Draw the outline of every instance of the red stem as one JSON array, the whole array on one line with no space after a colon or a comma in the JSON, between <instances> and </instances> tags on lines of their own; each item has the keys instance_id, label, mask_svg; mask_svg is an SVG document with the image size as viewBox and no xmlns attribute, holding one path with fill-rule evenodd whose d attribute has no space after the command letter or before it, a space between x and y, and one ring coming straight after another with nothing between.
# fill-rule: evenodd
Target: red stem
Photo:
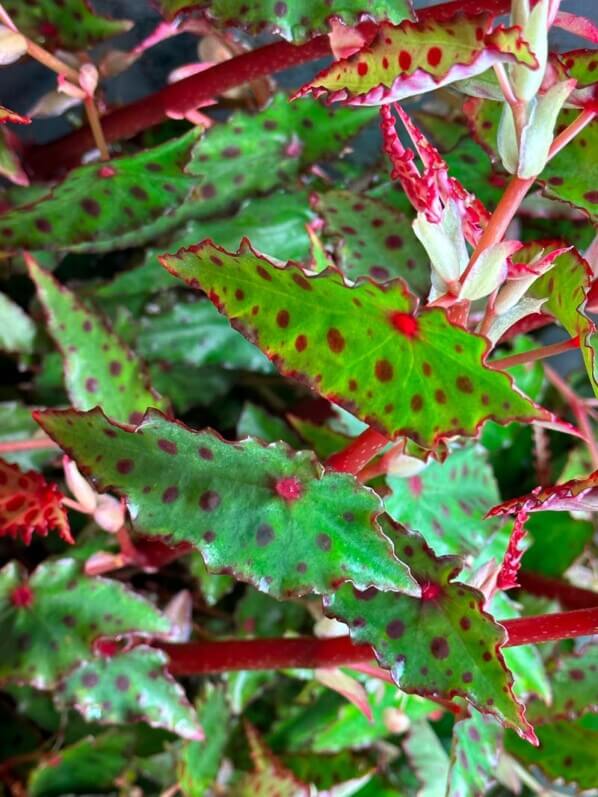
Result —
<instances>
[{"instance_id":1,"label":"red stem","mask_svg":"<svg viewBox=\"0 0 598 797\"><path fill-rule=\"evenodd\" d=\"M598 593L571 585L561 580L545 576L534 572L522 570L518 575L518 581L521 587L527 592L534 595L557 599L565 609L581 609L598 607Z\"/></svg>"},{"instance_id":2,"label":"red stem","mask_svg":"<svg viewBox=\"0 0 598 797\"><path fill-rule=\"evenodd\" d=\"M366 430L342 450L332 455L326 463L327 467L336 471L355 474L359 473L382 448L389 442L387 438L371 427Z\"/></svg>"},{"instance_id":3,"label":"red stem","mask_svg":"<svg viewBox=\"0 0 598 797\"><path fill-rule=\"evenodd\" d=\"M193 642L180 644L164 643L154 643L168 654L170 661L169 668L172 673L179 676L217 673L244 670L295 668L305 668L309 669L345 666L371 661L375 656L370 645L357 645L347 636L333 638L319 639L314 637L235 640L211 642ZM505 647L545 642L598 633L598 607L562 613L508 620L501 623L507 631L508 637Z\"/></svg>"},{"instance_id":4,"label":"red stem","mask_svg":"<svg viewBox=\"0 0 598 797\"><path fill-rule=\"evenodd\" d=\"M279 41L237 56L202 72L179 81L135 102L110 112L101 118L101 124L106 142L127 139L163 121L170 111L185 113L196 109L202 101L221 94L230 89L264 76L327 56L331 54L328 35L316 37L300 45ZM83 154L95 145L91 128L86 126L48 144L30 148L26 155L26 163L30 172L38 177L48 178L77 164ZM495 15L506 13L510 7L510 0L455 0L420 10L417 14L421 20L429 19L448 20L458 13L470 14L485 12Z\"/></svg>"}]
</instances>

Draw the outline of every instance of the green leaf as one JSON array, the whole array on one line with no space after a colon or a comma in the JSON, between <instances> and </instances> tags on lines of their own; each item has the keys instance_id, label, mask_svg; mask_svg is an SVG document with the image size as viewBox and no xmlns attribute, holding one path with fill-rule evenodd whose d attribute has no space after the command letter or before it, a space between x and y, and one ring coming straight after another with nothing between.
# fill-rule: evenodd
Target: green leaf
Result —
<instances>
[{"instance_id":1,"label":"green leaf","mask_svg":"<svg viewBox=\"0 0 598 797\"><path fill-rule=\"evenodd\" d=\"M102 251L142 244L180 224L192 204L185 201L196 181L183 171L199 133L195 129L177 139L172 139L155 148L115 159L104 165L90 164L74 168L64 180L47 194L29 204L8 211L0 218L0 237L4 251L15 252L18 248L77 252Z\"/></svg>"},{"instance_id":2,"label":"green leaf","mask_svg":"<svg viewBox=\"0 0 598 797\"><path fill-rule=\"evenodd\" d=\"M406 754L421 785L417 792L418 797L445 797L448 779L450 762L444 747L428 722L422 720L413 723L403 744Z\"/></svg>"},{"instance_id":3,"label":"green leaf","mask_svg":"<svg viewBox=\"0 0 598 797\"><path fill-rule=\"evenodd\" d=\"M512 733L505 734L505 749L525 765L537 767L551 780L561 779L568 784L575 784L582 789L593 789L596 785L596 762L598 754L598 731L588 729L578 721L569 723L563 722L542 726L537 729L537 734L540 744L538 748L525 743Z\"/></svg>"},{"instance_id":4,"label":"green leaf","mask_svg":"<svg viewBox=\"0 0 598 797\"><path fill-rule=\"evenodd\" d=\"M198 711L206 738L204 742L187 742L179 753L178 766L178 783L184 797L204 797L216 779L230 731L232 722L224 691L218 687L210 687L204 701L198 705Z\"/></svg>"},{"instance_id":5,"label":"green leaf","mask_svg":"<svg viewBox=\"0 0 598 797\"><path fill-rule=\"evenodd\" d=\"M393 524L390 519L382 526L392 539L401 558L408 563L412 573L422 587L422 598L416 598L398 593L379 592L373 588L363 592L350 585L344 585L333 595L324 599L330 615L348 624L355 642L372 644L381 665L389 669L395 681L404 691L424 696L463 697L482 712L495 716L504 724L514 728L526 739L533 740L533 729L524 718L523 709L512 694L513 679L507 669L500 649L505 640L505 632L483 609L484 598L479 591L454 580L461 568L460 559L454 556L436 557L420 535Z\"/></svg>"},{"instance_id":6,"label":"green leaf","mask_svg":"<svg viewBox=\"0 0 598 797\"><path fill-rule=\"evenodd\" d=\"M309 386L392 438L405 435L430 448L444 437L458 434L473 435L485 420L533 420L547 415L514 390L507 374L487 369L483 363L487 346L485 339L450 323L443 309L427 308L415 317L416 301L400 279L382 286L367 280L349 288L339 273L330 270L309 279L294 265L279 269L245 242L237 253L230 253L208 241L174 255L164 255L161 259L166 268L193 287L201 288L242 333L260 346L284 374L306 381Z\"/></svg>"},{"instance_id":7,"label":"green leaf","mask_svg":"<svg viewBox=\"0 0 598 797\"><path fill-rule=\"evenodd\" d=\"M196 552L192 552L186 559L190 571L198 585L199 591L208 606L213 606L223 597L228 594L234 589L235 581L231 576L214 574L208 571L200 554Z\"/></svg>"},{"instance_id":8,"label":"green leaf","mask_svg":"<svg viewBox=\"0 0 598 797\"><path fill-rule=\"evenodd\" d=\"M137 325L133 324L127 335L133 337L135 350L146 360L162 360L173 366L178 364L197 367L208 365L217 365L230 369L245 369L250 371L269 372L273 369L267 359L228 324L227 320L220 315L209 301L202 299L189 303L177 302L171 309L159 314L149 314L142 317Z\"/></svg>"},{"instance_id":9,"label":"green leaf","mask_svg":"<svg viewBox=\"0 0 598 797\"><path fill-rule=\"evenodd\" d=\"M594 278L591 266L576 250L572 249L558 257L550 270L533 283L528 292L530 296L546 300L542 310L551 314L562 324L571 337L579 336L579 344L584 361L594 392L598 397L598 367L597 356L591 341L592 336L596 333L596 326L586 313L587 298ZM563 242L540 242L529 244L517 252L517 262L528 263L543 247L547 252L559 247Z\"/></svg>"},{"instance_id":10,"label":"green leaf","mask_svg":"<svg viewBox=\"0 0 598 797\"><path fill-rule=\"evenodd\" d=\"M481 15L468 18L464 16L446 21L427 20L417 23L406 21L397 26L384 22L380 25L374 41L347 58L337 60L299 90L298 97L311 92L316 98L326 94L328 102L338 101L358 105L380 105L398 101L410 96L434 90L440 87L481 73L491 65L506 62L522 64L532 68L537 67L538 62L521 34L520 27L505 28L501 25L491 32L492 16Z\"/></svg>"},{"instance_id":11,"label":"green leaf","mask_svg":"<svg viewBox=\"0 0 598 797\"><path fill-rule=\"evenodd\" d=\"M494 718L484 716L474 709L470 709L470 716L454 725L451 755L451 762L448 780L447 796L454 797L458 795L485 795L489 785L494 781L498 755L501 746L502 730Z\"/></svg>"},{"instance_id":12,"label":"green leaf","mask_svg":"<svg viewBox=\"0 0 598 797\"><path fill-rule=\"evenodd\" d=\"M532 543L529 549L525 551L522 561L522 568L556 578L560 577L582 553L591 540L594 532L594 524L589 520L577 519L566 513L560 512L539 512L531 515L527 520L525 526Z\"/></svg>"},{"instance_id":13,"label":"green leaf","mask_svg":"<svg viewBox=\"0 0 598 797\"><path fill-rule=\"evenodd\" d=\"M551 160L547 164L538 179L546 196L561 200L584 211L594 223L598 220L598 192L596 188L598 181L598 122L594 120ZM498 123L502 104L489 101L472 99L466 104L466 108L469 122L475 136L493 158L496 158L496 147ZM565 109L559 114L556 132L563 130L578 116L579 111L574 109Z\"/></svg>"},{"instance_id":14,"label":"green leaf","mask_svg":"<svg viewBox=\"0 0 598 797\"><path fill-rule=\"evenodd\" d=\"M343 273L352 280L363 275L370 275L375 281L384 282L395 277L402 277L414 292L420 295L426 294L430 286L430 271L427 255L412 231L410 221L391 207L367 196L344 190L333 190L316 195L314 207L325 219L325 233L336 241L337 263Z\"/></svg>"},{"instance_id":15,"label":"green leaf","mask_svg":"<svg viewBox=\"0 0 598 797\"><path fill-rule=\"evenodd\" d=\"M444 462L431 461L419 474L408 477L387 475L387 482L392 493L384 498L385 508L394 519L410 528L418 530L437 554L479 553L496 527L484 519L486 512L500 500L492 469L488 464L486 454L481 447L471 446L451 452Z\"/></svg>"},{"instance_id":16,"label":"green leaf","mask_svg":"<svg viewBox=\"0 0 598 797\"><path fill-rule=\"evenodd\" d=\"M6 134L4 130L0 130L0 176L7 178L11 182L20 186L26 186L28 183L28 177L21 164L20 158L11 145L11 140ZM4 119L4 113L8 111L0 105L0 124L5 121L16 121L13 119Z\"/></svg>"},{"instance_id":17,"label":"green leaf","mask_svg":"<svg viewBox=\"0 0 598 797\"><path fill-rule=\"evenodd\" d=\"M83 739L75 744L64 748L58 753L50 756L33 770L29 778L27 794L31 797L63 797L68 794L79 793L79 794L104 792L113 789L116 780L127 767L133 744L133 738L130 732L114 731Z\"/></svg>"},{"instance_id":18,"label":"green leaf","mask_svg":"<svg viewBox=\"0 0 598 797\"><path fill-rule=\"evenodd\" d=\"M22 308L3 293L0 293L0 349L12 353L28 354L32 352L36 329L35 325Z\"/></svg>"},{"instance_id":19,"label":"green leaf","mask_svg":"<svg viewBox=\"0 0 598 797\"><path fill-rule=\"evenodd\" d=\"M285 768L267 747L255 729L247 723L245 727L249 744L250 752L254 767L254 772L243 776L230 792L231 797L268 797L273 794L279 797L309 797L310 790L308 786L297 779L291 771Z\"/></svg>"},{"instance_id":20,"label":"green leaf","mask_svg":"<svg viewBox=\"0 0 598 797\"><path fill-rule=\"evenodd\" d=\"M41 301L47 314L49 330L63 354L65 383L71 400L77 408L86 409L101 405L109 415L123 421L134 422L150 406L167 409L169 404L149 386L149 379L143 364L109 328L103 319L80 302L76 295L57 282L53 276L40 267L30 258L28 262L30 276L34 281Z\"/></svg>"},{"instance_id":21,"label":"green leaf","mask_svg":"<svg viewBox=\"0 0 598 797\"><path fill-rule=\"evenodd\" d=\"M41 563L30 578L21 566L14 562L7 564L0 573L0 636L4 641L5 649L0 666L0 680L27 683L42 689L54 687L59 679L76 664L89 656L92 641L100 636L120 636L133 632L141 634L166 633L169 629L169 624L165 617L148 602L118 582L99 578L90 578L81 574L78 563L71 559L64 558Z\"/></svg>"},{"instance_id":22,"label":"green leaf","mask_svg":"<svg viewBox=\"0 0 598 797\"><path fill-rule=\"evenodd\" d=\"M99 42L129 30L132 23L126 20L109 20L91 9L87 0L37 0L33 3L25 2L21 0L4 0L3 6L22 33L48 49L82 51Z\"/></svg>"},{"instance_id":23,"label":"green leaf","mask_svg":"<svg viewBox=\"0 0 598 797\"><path fill-rule=\"evenodd\" d=\"M376 585L382 588L414 590L406 566L397 560L386 537L380 533L374 518L382 508L378 496L346 474L325 472L310 452L294 452L283 443L266 446L252 439L229 444L210 431L197 432L152 410L132 432L111 422L98 409L83 414L72 411L47 411L36 416L45 429L76 461L83 473L93 476L101 490L109 490L125 497L135 528L143 534L170 537L173 542L187 541L199 549L210 570L231 573L278 598L311 592L326 593L339 581L350 579L360 586ZM96 461L97 450L105 452L102 461Z\"/></svg>"},{"instance_id":24,"label":"green leaf","mask_svg":"<svg viewBox=\"0 0 598 797\"><path fill-rule=\"evenodd\" d=\"M194 711L180 686L166 670L168 659L165 653L145 645L140 645L131 650L113 656L84 661L66 678L58 698L61 704L74 707L89 721L104 724L128 724L143 721L153 727L164 728L184 738L194 740L203 739L203 734Z\"/></svg>"},{"instance_id":25,"label":"green leaf","mask_svg":"<svg viewBox=\"0 0 598 797\"><path fill-rule=\"evenodd\" d=\"M266 442L284 441L292 447L297 449L301 447L301 441L284 420L267 412L261 407L250 402L246 402L244 406L237 425L237 434L238 438L249 437L256 437Z\"/></svg>"},{"instance_id":26,"label":"green leaf","mask_svg":"<svg viewBox=\"0 0 598 797\"><path fill-rule=\"evenodd\" d=\"M596 673L598 669L598 645L589 643L580 652L562 656L557 662L552 661L548 665L548 674L553 699L547 704L536 694L528 703L527 713L531 721L538 725L576 718L588 712L598 712L598 694L596 688Z\"/></svg>"},{"instance_id":27,"label":"green leaf","mask_svg":"<svg viewBox=\"0 0 598 797\"><path fill-rule=\"evenodd\" d=\"M204 0L159 0L162 11L169 18L175 16L178 11L190 7L207 8L210 16L224 24L247 29L255 33L268 29L281 35L290 41L301 41L315 34L328 32L331 16L339 19L346 25L354 25L364 17L372 17L376 19L387 19L395 23L411 17L411 0L373 0L367 3L362 0L304 0L300 3L275 0L258 0L250 4L244 3L239 0L217 0L208 3Z\"/></svg>"},{"instance_id":28,"label":"green leaf","mask_svg":"<svg viewBox=\"0 0 598 797\"><path fill-rule=\"evenodd\" d=\"M514 691L517 696L522 698L531 695L536 695L549 702L552 696L551 686L540 651L536 645L520 645L503 649L504 660L514 679ZM497 591L492 598L490 609L493 616L506 620L522 617L521 607L516 603L503 591ZM533 718L528 716L529 721L533 723Z\"/></svg>"}]
</instances>

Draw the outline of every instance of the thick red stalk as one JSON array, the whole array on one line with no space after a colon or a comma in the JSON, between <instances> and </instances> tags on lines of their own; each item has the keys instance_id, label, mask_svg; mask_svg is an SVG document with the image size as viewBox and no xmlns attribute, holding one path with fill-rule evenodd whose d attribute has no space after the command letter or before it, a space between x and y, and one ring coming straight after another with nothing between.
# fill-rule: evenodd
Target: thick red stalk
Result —
<instances>
[{"instance_id":1,"label":"thick red stalk","mask_svg":"<svg viewBox=\"0 0 598 797\"><path fill-rule=\"evenodd\" d=\"M170 660L169 669L175 676L193 675L245 670L293 668L321 668L351 665L370 661L375 657L372 648L367 645L357 645L347 636L322 639L313 637L234 640L211 642L195 642L179 644L165 643L154 643L167 653ZM503 625L508 633L507 647L589 635L598 632L598 607L556 614L544 615L504 621Z\"/></svg>"},{"instance_id":2,"label":"thick red stalk","mask_svg":"<svg viewBox=\"0 0 598 797\"><path fill-rule=\"evenodd\" d=\"M331 456L326 463L327 467L336 471L356 474L364 468L370 461L390 440L371 427L366 430L347 446L345 448Z\"/></svg>"},{"instance_id":3,"label":"thick red stalk","mask_svg":"<svg viewBox=\"0 0 598 797\"><path fill-rule=\"evenodd\" d=\"M294 45L282 40L237 56L202 72L179 81L133 103L111 111L100 119L106 143L127 139L165 120L171 110L182 114L196 109L202 101L221 94L230 89L264 76L327 56L331 55L328 36L324 35L315 37L301 45ZM91 127L86 126L48 144L31 148L26 154L26 165L32 174L42 178L49 178L79 163L83 154L95 145ZM506 13L510 7L510 0L457 0L420 10L418 18L446 20L461 12L469 14L484 12L495 15Z\"/></svg>"}]
</instances>

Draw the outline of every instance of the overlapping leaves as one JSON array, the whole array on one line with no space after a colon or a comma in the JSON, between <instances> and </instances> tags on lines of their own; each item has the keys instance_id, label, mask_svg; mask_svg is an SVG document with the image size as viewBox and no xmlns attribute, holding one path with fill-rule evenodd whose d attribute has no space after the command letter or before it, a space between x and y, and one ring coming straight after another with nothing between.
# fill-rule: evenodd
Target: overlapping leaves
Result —
<instances>
[{"instance_id":1,"label":"overlapping leaves","mask_svg":"<svg viewBox=\"0 0 598 797\"><path fill-rule=\"evenodd\" d=\"M110 416L122 421L133 422L140 419L147 408L151 406L168 410L169 403L152 389L143 363L109 328L104 319L84 305L76 295L57 282L52 275L40 268L33 260L28 259L29 272L36 285L39 297L47 313L49 329L63 355L65 381L68 393L74 406L85 410L100 404Z\"/></svg>"},{"instance_id":2,"label":"overlapping leaves","mask_svg":"<svg viewBox=\"0 0 598 797\"><path fill-rule=\"evenodd\" d=\"M310 279L297 267L279 268L255 252L246 241L237 253L229 253L208 241L176 255L165 255L160 259L169 270L193 287L202 288L236 328L265 351L283 373L306 381L310 386L391 437L405 434L424 446L431 446L444 437L457 434L472 435L485 420L531 420L547 416L514 389L507 375L484 367L486 340L451 323L442 309L425 309L415 316L416 302L401 280L381 285L366 281L350 289L339 273L330 270Z\"/></svg>"},{"instance_id":3,"label":"overlapping leaves","mask_svg":"<svg viewBox=\"0 0 598 797\"><path fill-rule=\"evenodd\" d=\"M98 409L81 415L73 411L47 411L36 416L47 432L67 451L86 475L93 476L100 489L113 491L125 497L135 528L145 534L168 537L174 542L189 542L199 549L210 570L232 573L276 597L332 590L338 582L349 579L362 588L372 585L418 592L405 566L395 558L389 541L379 530L374 519L382 508L377 495L345 474L325 472L309 452L294 452L282 443L265 446L251 438L231 445L210 431L197 432L152 411L134 431L111 423ZM109 448L99 462L96 453L109 441Z\"/></svg>"},{"instance_id":4,"label":"overlapping leaves","mask_svg":"<svg viewBox=\"0 0 598 797\"><path fill-rule=\"evenodd\" d=\"M169 629L169 622L153 605L118 582L81 575L76 560L65 558L42 563L30 577L21 565L11 561L0 573L0 636L3 641L4 651L0 667L0 681L27 683L42 689L52 688L75 665L89 657L93 640L100 636L119 636L134 632L143 634L166 633Z\"/></svg>"},{"instance_id":5,"label":"overlapping leaves","mask_svg":"<svg viewBox=\"0 0 598 797\"><path fill-rule=\"evenodd\" d=\"M345 584L325 601L330 614L348 624L354 641L372 644L381 664L390 669L398 685L405 691L427 696L464 697L483 713L492 714L530 741L534 739L533 729L525 719L522 708L512 694L512 678L505 666L500 649L505 640L504 632L483 609L483 596L476 590L454 580L460 569L460 559L450 556L437 558L419 535L388 522L383 527L392 538L399 556L407 563L422 589L422 598L370 589L364 592Z\"/></svg>"},{"instance_id":6,"label":"overlapping leaves","mask_svg":"<svg viewBox=\"0 0 598 797\"><path fill-rule=\"evenodd\" d=\"M299 97L311 92L317 97L325 95L329 101L340 101L357 105L379 105L398 101L483 72L494 64L504 62L519 63L531 68L537 68L537 61L527 42L521 36L519 27L491 29L491 17L481 15L468 18L463 16L446 22L427 20L416 23L406 21L397 26L383 21L373 42L349 57L333 63L300 90Z\"/></svg>"}]
</instances>

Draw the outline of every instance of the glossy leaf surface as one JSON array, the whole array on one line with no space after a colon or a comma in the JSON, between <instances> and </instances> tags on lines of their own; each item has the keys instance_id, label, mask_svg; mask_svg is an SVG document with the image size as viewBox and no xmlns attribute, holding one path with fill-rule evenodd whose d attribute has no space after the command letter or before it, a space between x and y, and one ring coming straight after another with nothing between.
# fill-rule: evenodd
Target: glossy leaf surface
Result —
<instances>
[{"instance_id":1,"label":"glossy leaf surface","mask_svg":"<svg viewBox=\"0 0 598 797\"><path fill-rule=\"evenodd\" d=\"M596 690L596 674L598 670L598 645L589 642L578 654L563 655L557 662L549 662L548 671L552 693L552 699L548 705L536 696L528 702L528 715L535 725L541 725L557 721L573 719L586 713L598 711L598 690Z\"/></svg>"},{"instance_id":2,"label":"glossy leaf surface","mask_svg":"<svg viewBox=\"0 0 598 797\"><path fill-rule=\"evenodd\" d=\"M252 439L229 444L210 431L196 432L153 411L133 432L110 422L98 409L84 414L68 411L49 411L37 416L46 431L64 447L86 475L93 476L99 487L125 497L135 528L144 534L170 537L173 542L189 542L199 549L210 570L234 574L276 597L328 591L340 580L350 579L363 587L374 584L387 589L416 589L405 566L394 557L390 543L379 531L374 519L382 507L376 495L347 475L325 472L309 452L294 452L284 444L264 445ZM109 438L109 453L96 463L96 452Z\"/></svg>"},{"instance_id":3,"label":"glossy leaf surface","mask_svg":"<svg viewBox=\"0 0 598 797\"><path fill-rule=\"evenodd\" d=\"M341 101L357 105L379 105L397 101L479 74L494 64L505 62L518 63L534 69L538 64L519 27L507 28L500 26L491 32L491 17L481 15L469 18L463 17L445 22L428 20L417 23L406 21L397 26L382 22L373 42L348 58L336 61L300 90L299 96L312 92L316 97L327 95L328 101Z\"/></svg>"},{"instance_id":4,"label":"glossy leaf surface","mask_svg":"<svg viewBox=\"0 0 598 797\"><path fill-rule=\"evenodd\" d=\"M512 515L524 512L528 513L538 511L595 511L598 505L598 471L595 471L586 478L574 479L559 485L535 488L530 494L505 501L492 509L488 514L492 516Z\"/></svg>"},{"instance_id":5,"label":"glossy leaf surface","mask_svg":"<svg viewBox=\"0 0 598 797\"><path fill-rule=\"evenodd\" d=\"M6 352L15 353L31 353L33 346L36 329L34 323L18 304L14 303L5 293L0 293L0 349Z\"/></svg>"},{"instance_id":6,"label":"glossy leaf surface","mask_svg":"<svg viewBox=\"0 0 598 797\"><path fill-rule=\"evenodd\" d=\"M502 734L500 727L494 718L485 716L474 709L470 709L470 716L456 724L453 731L451 762L448 778L447 795L480 795L485 794L490 784L494 781Z\"/></svg>"},{"instance_id":7,"label":"glossy leaf surface","mask_svg":"<svg viewBox=\"0 0 598 797\"><path fill-rule=\"evenodd\" d=\"M100 636L119 636L134 632L142 634L163 633L169 630L169 622L150 603L118 582L81 575L78 564L75 560L66 558L42 563L29 578L21 566L13 562L6 565L0 573L0 635L6 647L0 666L0 680L28 683L39 688L51 688L77 663L89 657L92 640Z\"/></svg>"},{"instance_id":8,"label":"glossy leaf surface","mask_svg":"<svg viewBox=\"0 0 598 797\"><path fill-rule=\"evenodd\" d=\"M34 471L24 472L15 464L9 464L0 458L0 536L20 536L27 545L35 534L46 536L50 530L57 530L61 538L68 542L73 543L66 512L61 503L63 496L56 484L47 482L41 474Z\"/></svg>"},{"instance_id":9,"label":"glossy leaf surface","mask_svg":"<svg viewBox=\"0 0 598 797\"><path fill-rule=\"evenodd\" d=\"M47 314L49 330L63 354L65 383L71 400L76 407L85 410L100 404L108 415L124 422L132 422L142 417L144 411L151 406L167 410L169 403L152 389L144 365L133 353L108 327L104 319L84 305L76 295L57 282L54 277L29 260L29 272L36 285L39 297Z\"/></svg>"},{"instance_id":10,"label":"glossy leaf surface","mask_svg":"<svg viewBox=\"0 0 598 797\"><path fill-rule=\"evenodd\" d=\"M345 584L325 602L330 615L347 623L354 641L372 644L381 664L390 669L394 679L403 691L425 696L464 697L483 713L492 714L529 740L534 738L532 728L524 718L522 708L512 694L512 678L504 663L500 648L506 638L504 632L483 609L483 597L478 591L454 580L460 569L460 560L455 556L436 557L420 535L388 523L383 526L394 541L399 556L408 563L412 573L422 587L422 598L371 590L361 591Z\"/></svg>"},{"instance_id":11,"label":"glossy leaf surface","mask_svg":"<svg viewBox=\"0 0 598 797\"><path fill-rule=\"evenodd\" d=\"M325 235L331 237L336 244L337 263L343 273L352 280L368 275L378 282L384 282L395 277L403 277L413 292L424 296L429 288L429 266L425 252L413 233L410 222L407 217L381 202L354 192L339 190L333 190L318 195L314 206L325 222Z\"/></svg>"},{"instance_id":12,"label":"glossy leaf surface","mask_svg":"<svg viewBox=\"0 0 598 797\"><path fill-rule=\"evenodd\" d=\"M457 434L471 435L489 418L501 421L540 418L544 413L513 389L507 375L487 369L483 364L486 348L486 340L450 323L442 309L426 309L415 317L416 301L400 280L382 286L366 281L350 289L337 272L327 271L310 279L297 267L278 268L245 243L237 253L230 253L207 241L191 249L160 258L165 266L192 287L203 289L222 312L231 318L233 325L274 360L282 373L305 381L308 385L392 438L404 434L425 446L432 446L442 438ZM410 374L407 389L404 376Z\"/></svg>"},{"instance_id":13,"label":"glossy leaf surface","mask_svg":"<svg viewBox=\"0 0 598 797\"><path fill-rule=\"evenodd\" d=\"M184 738L196 740L203 738L203 734L194 711L180 685L166 672L167 656L161 651L143 645L110 657L103 657L82 662L67 678L59 697L60 703L77 708L89 722L94 721L104 724L127 724L142 722L171 731Z\"/></svg>"}]
</instances>

